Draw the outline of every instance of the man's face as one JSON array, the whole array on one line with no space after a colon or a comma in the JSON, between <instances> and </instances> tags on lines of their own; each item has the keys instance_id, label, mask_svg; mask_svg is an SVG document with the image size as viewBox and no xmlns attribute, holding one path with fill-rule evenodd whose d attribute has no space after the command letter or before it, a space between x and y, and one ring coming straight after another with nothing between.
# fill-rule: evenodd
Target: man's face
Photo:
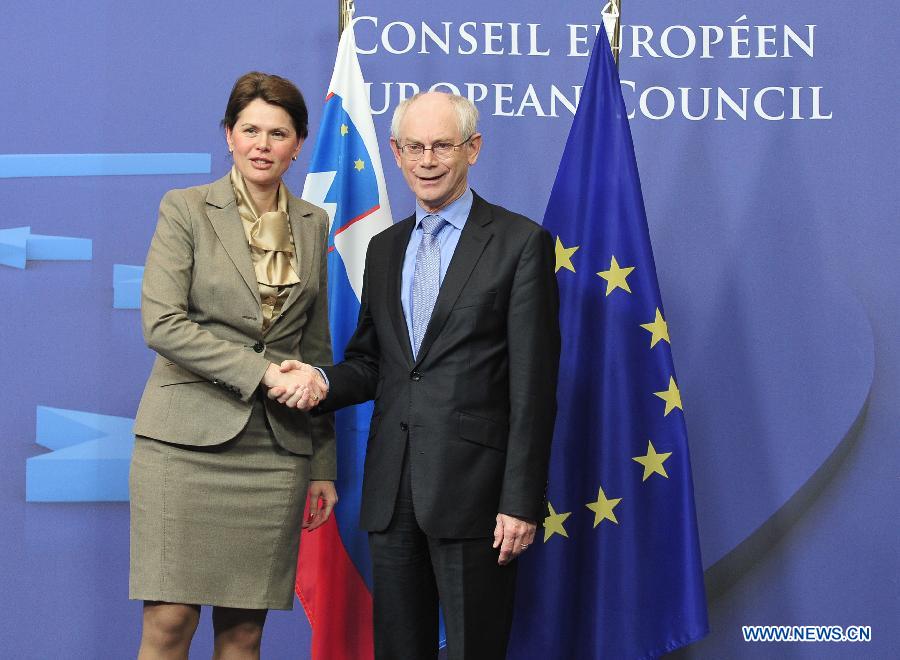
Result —
<instances>
[{"instance_id":1,"label":"man's face","mask_svg":"<svg viewBox=\"0 0 900 660\"><path fill-rule=\"evenodd\" d=\"M460 135L456 112L445 94L431 93L419 98L408 107L399 126L399 139L390 138L397 166L401 168L404 178L421 206L428 211L435 212L459 198L466 189L468 168L476 162L481 146L481 134ZM416 161L400 149L409 144L418 144L427 148ZM437 145L458 145L468 139L466 143L451 149L445 157L436 157L431 148Z\"/></svg>"}]
</instances>

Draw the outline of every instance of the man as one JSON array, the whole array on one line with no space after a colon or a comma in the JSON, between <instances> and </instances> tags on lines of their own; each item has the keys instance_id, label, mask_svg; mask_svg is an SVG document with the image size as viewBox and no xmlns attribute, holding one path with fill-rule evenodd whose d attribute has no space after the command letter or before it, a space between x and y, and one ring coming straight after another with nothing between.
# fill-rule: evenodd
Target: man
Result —
<instances>
[{"instance_id":1,"label":"man","mask_svg":"<svg viewBox=\"0 0 900 660\"><path fill-rule=\"evenodd\" d=\"M401 103L394 113L390 140L394 157L418 203L415 214L374 237L368 248L359 322L340 365L321 367L330 388L321 383L293 392L274 390L271 395L290 405L313 406L321 413L375 398L366 458L360 523L368 531L373 562L375 656L383 660L435 658L438 650L438 598L443 609L450 659L504 659L511 624L516 559L533 541L538 520L542 519L551 438L556 414L555 397L560 345L554 251L550 235L534 222L483 200L468 187L468 169L478 160L483 138L476 130L477 110L465 97L426 92ZM309 368L293 361L282 368Z\"/></svg>"}]
</instances>

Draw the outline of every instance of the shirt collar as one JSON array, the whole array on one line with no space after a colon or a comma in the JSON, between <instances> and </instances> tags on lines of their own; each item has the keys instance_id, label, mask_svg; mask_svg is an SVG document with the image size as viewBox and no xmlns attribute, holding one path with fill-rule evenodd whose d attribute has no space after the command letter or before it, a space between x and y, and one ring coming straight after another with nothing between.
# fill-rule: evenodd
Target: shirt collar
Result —
<instances>
[{"instance_id":1,"label":"shirt collar","mask_svg":"<svg viewBox=\"0 0 900 660\"><path fill-rule=\"evenodd\" d=\"M419 230L423 218L428 215L438 215L452 225L458 230L462 230L469 215L472 207L474 198L471 189L467 187L464 193L457 199L442 209L437 214L433 214L423 209L420 205L416 204L416 221L415 228Z\"/></svg>"}]
</instances>

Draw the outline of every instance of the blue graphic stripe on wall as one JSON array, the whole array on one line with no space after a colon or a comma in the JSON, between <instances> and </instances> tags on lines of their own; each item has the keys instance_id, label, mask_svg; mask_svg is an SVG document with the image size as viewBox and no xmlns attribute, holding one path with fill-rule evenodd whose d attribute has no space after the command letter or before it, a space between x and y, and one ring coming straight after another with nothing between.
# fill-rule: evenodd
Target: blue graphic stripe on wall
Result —
<instances>
[{"instance_id":1,"label":"blue graphic stripe on wall","mask_svg":"<svg viewBox=\"0 0 900 660\"><path fill-rule=\"evenodd\" d=\"M134 439L132 432L134 419L74 410L37 406L35 443L52 451L26 459L26 502L69 502L128 501L128 474Z\"/></svg>"},{"instance_id":2,"label":"blue graphic stripe on wall","mask_svg":"<svg viewBox=\"0 0 900 660\"><path fill-rule=\"evenodd\" d=\"M113 308L118 309L139 309L143 272L145 267L120 264L114 264L113 271L113 285L114 295Z\"/></svg>"},{"instance_id":3,"label":"blue graphic stripe on wall","mask_svg":"<svg viewBox=\"0 0 900 660\"><path fill-rule=\"evenodd\" d=\"M206 174L211 172L211 153L112 153L110 154L0 154L0 178L80 176L143 175L166 174Z\"/></svg>"},{"instance_id":4,"label":"blue graphic stripe on wall","mask_svg":"<svg viewBox=\"0 0 900 660\"><path fill-rule=\"evenodd\" d=\"M92 240L84 238L31 234L29 226L4 229L0 229L0 265L15 267L21 269L26 268L26 261L43 260L65 260L88 261L92 260Z\"/></svg>"}]
</instances>

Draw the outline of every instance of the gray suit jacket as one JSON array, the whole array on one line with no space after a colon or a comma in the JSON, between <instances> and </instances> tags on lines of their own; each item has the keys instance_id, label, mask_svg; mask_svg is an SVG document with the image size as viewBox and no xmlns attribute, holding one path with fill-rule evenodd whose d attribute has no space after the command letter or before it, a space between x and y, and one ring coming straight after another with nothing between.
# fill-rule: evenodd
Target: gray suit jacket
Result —
<instances>
[{"instance_id":1,"label":"gray suit jacket","mask_svg":"<svg viewBox=\"0 0 900 660\"><path fill-rule=\"evenodd\" d=\"M168 442L198 446L216 445L232 439L245 427L252 409L254 394L269 363L290 358L316 364L332 362L328 316L326 254L329 222L324 211L290 194L289 215L297 252L300 282L294 286L277 319L263 335L261 304L253 264L228 175L210 184L167 192L161 203L158 224L148 253L142 288L142 316L144 337L149 347L158 353L138 410L134 429L136 434ZM291 452L312 456L310 479L334 479L336 462L333 420L328 416L316 418L265 399L268 419L277 443Z\"/></svg>"}]
</instances>

